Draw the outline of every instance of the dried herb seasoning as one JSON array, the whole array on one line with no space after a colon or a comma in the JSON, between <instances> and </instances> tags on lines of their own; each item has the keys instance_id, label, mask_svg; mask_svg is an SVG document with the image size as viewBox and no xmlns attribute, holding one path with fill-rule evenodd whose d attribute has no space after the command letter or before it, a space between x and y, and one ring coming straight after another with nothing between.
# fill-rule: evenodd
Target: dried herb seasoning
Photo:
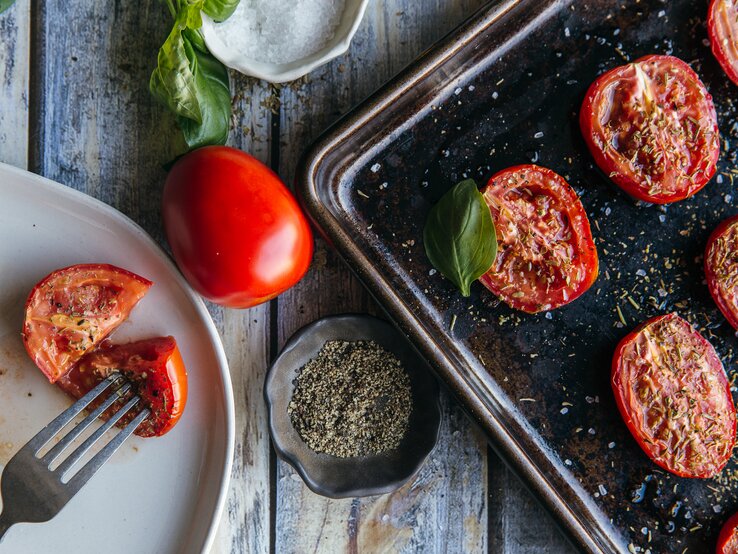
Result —
<instances>
[{"instance_id":1,"label":"dried herb seasoning","mask_svg":"<svg viewBox=\"0 0 738 554\"><path fill-rule=\"evenodd\" d=\"M287 410L291 421L300 436L313 451L344 458L379 454L397 448L406 432L412 408L410 381L399 360L392 354L373 341L328 341L314 358L301 369L295 382L295 389Z\"/></svg>"}]
</instances>

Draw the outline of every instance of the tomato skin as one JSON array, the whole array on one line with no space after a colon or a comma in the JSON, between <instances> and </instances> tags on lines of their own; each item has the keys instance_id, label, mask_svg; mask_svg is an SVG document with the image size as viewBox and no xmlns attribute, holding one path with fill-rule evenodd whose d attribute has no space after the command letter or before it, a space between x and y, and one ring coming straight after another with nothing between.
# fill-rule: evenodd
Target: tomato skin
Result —
<instances>
[{"instance_id":1,"label":"tomato skin","mask_svg":"<svg viewBox=\"0 0 738 554\"><path fill-rule=\"evenodd\" d=\"M638 444L653 462L675 475L690 478L709 478L718 474L728 462L735 444L736 416L729 383L721 361L712 345L685 320L674 313L650 319L623 338L617 347L612 362L611 382L617 406L626 425ZM669 369L664 371L659 361L663 361ZM674 351L675 345L679 350L678 356ZM662 358L654 361L654 355Z\"/></svg>"},{"instance_id":2,"label":"tomato skin","mask_svg":"<svg viewBox=\"0 0 738 554\"><path fill-rule=\"evenodd\" d=\"M729 518L722 527L717 541L716 554L738 554L738 512Z\"/></svg>"},{"instance_id":3,"label":"tomato skin","mask_svg":"<svg viewBox=\"0 0 738 554\"><path fill-rule=\"evenodd\" d=\"M617 67L599 76L588 89L580 113L580 126L584 139L598 166L613 182L634 198L650 203L665 204L678 201L693 195L703 188L715 174L720 152L719 132L716 113L712 98L696 73L683 61L673 56L649 55L623 66ZM632 108L650 102L649 110ZM665 113L678 115L675 117L659 117Z\"/></svg>"},{"instance_id":4,"label":"tomato skin","mask_svg":"<svg viewBox=\"0 0 738 554\"><path fill-rule=\"evenodd\" d=\"M707 23L712 52L726 74L733 83L738 84L738 45L738 25L736 21L738 17L738 7L730 0L712 0L708 10L708 18Z\"/></svg>"},{"instance_id":5,"label":"tomato skin","mask_svg":"<svg viewBox=\"0 0 738 554\"><path fill-rule=\"evenodd\" d=\"M293 196L275 173L259 161L245 153L229 147L212 146L198 149L184 156L172 168L166 180L163 197L163 215L166 234L177 264L194 289L207 299L221 305L236 308L248 308L269 300L295 285L306 273L313 254L313 238L309 225Z\"/></svg>"},{"instance_id":6,"label":"tomato skin","mask_svg":"<svg viewBox=\"0 0 738 554\"><path fill-rule=\"evenodd\" d=\"M26 301L23 334L24 345L30 357L46 376L52 384L71 368L85 353L89 352L123 322L152 285L150 281L124 269L108 264L79 264L53 271L33 287Z\"/></svg>"},{"instance_id":7,"label":"tomato skin","mask_svg":"<svg viewBox=\"0 0 738 554\"><path fill-rule=\"evenodd\" d=\"M550 169L528 164L508 168L493 175L482 192L492 214L496 229L499 247L493 267L479 279L482 284L513 308L529 313L536 313L557 308L575 300L591 287L598 275L598 258L587 215L577 194L563 178ZM524 233L534 238L527 243L517 238Z\"/></svg>"},{"instance_id":8,"label":"tomato skin","mask_svg":"<svg viewBox=\"0 0 738 554\"><path fill-rule=\"evenodd\" d=\"M143 437L161 436L171 430L181 417L186 404L188 391L187 374L180 352L174 338L170 336L142 340L124 344L114 345L106 343L86 355L65 375L57 382L57 386L76 400L81 397L113 372L120 371L134 386L134 392L141 397L143 405L149 407L152 413L136 430L136 434ZM103 414L103 418L111 414L122 405L127 397L115 403ZM139 410L135 408L117 424L122 427L131 420Z\"/></svg>"},{"instance_id":9,"label":"tomato skin","mask_svg":"<svg viewBox=\"0 0 738 554\"><path fill-rule=\"evenodd\" d=\"M734 275L738 275L738 226L738 215L722 222L713 232L707 242L704 259L704 269L709 290L715 302L724 316L733 327L738 330L738 281L732 284L728 282Z\"/></svg>"}]
</instances>

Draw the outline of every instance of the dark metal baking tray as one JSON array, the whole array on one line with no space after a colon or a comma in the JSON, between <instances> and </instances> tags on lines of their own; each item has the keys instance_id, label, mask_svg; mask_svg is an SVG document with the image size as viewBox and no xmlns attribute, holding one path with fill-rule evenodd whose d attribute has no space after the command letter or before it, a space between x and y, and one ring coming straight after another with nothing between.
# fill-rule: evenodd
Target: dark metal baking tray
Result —
<instances>
[{"instance_id":1,"label":"dark metal baking tray","mask_svg":"<svg viewBox=\"0 0 738 554\"><path fill-rule=\"evenodd\" d=\"M737 212L732 173L738 139L734 102L738 89L729 84L709 51L705 26L706 2L690 0L591 1L513 0L493 3L436 46L323 136L305 157L298 178L298 193L317 225L489 435L492 445L552 512L575 543L590 552L711 552L720 524L738 507L736 465L733 460L718 479L686 480L662 472L643 455L617 413L609 385L610 360L617 341L631 328L648 317L675 310L691 320L716 345L732 378L736 336L710 301L700 261L707 236L720 220ZM511 311L480 285L475 285L471 299L463 299L446 280L432 270L423 250L422 229L430 206L453 184L469 176L483 183L492 173L509 165L534 161L564 175L580 194L592 222L600 256L600 278L581 299L552 313L533 316ZM637 204L615 187L593 165L578 131L577 114L587 87L601 71L649 53L672 53L691 63L714 94L725 142L718 176L694 198L666 207Z\"/></svg>"}]
</instances>

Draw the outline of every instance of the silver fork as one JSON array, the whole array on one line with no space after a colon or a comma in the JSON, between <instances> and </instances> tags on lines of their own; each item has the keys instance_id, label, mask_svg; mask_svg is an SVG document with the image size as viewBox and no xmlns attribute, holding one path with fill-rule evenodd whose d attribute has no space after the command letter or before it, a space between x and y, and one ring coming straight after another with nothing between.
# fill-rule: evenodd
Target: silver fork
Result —
<instances>
[{"instance_id":1,"label":"silver fork","mask_svg":"<svg viewBox=\"0 0 738 554\"><path fill-rule=\"evenodd\" d=\"M51 466L64 452L71 443L108 408L132 389L130 383L117 373L105 379L50 423L15 454L5 467L0 477L0 490L3 501L3 511L0 515L0 541L11 525L21 522L46 522L55 516L150 414L149 408L145 408L80 469L70 476L69 471L101 437L140 401L140 397L133 396L53 470ZM112 388L112 393L66 434L44 456L39 456L40 450L52 440L57 434L93 401Z\"/></svg>"}]
</instances>

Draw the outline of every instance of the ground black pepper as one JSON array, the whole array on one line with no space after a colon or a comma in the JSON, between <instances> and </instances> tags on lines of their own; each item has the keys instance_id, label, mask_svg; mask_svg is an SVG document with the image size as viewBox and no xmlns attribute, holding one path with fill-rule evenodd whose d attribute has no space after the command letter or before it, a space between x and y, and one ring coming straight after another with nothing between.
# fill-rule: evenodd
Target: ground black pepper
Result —
<instances>
[{"instance_id":1,"label":"ground black pepper","mask_svg":"<svg viewBox=\"0 0 738 554\"><path fill-rule=\"evenodd\" d=\"M377 454L397 448L406 431L412 407L412 398L409 379L399 360L392 354L373 341L328 341L316 356L301 369L295 382L295 389L287 411L291 421L300 436L313 451L345 458Z\"/></svg>"}]
</instances>

